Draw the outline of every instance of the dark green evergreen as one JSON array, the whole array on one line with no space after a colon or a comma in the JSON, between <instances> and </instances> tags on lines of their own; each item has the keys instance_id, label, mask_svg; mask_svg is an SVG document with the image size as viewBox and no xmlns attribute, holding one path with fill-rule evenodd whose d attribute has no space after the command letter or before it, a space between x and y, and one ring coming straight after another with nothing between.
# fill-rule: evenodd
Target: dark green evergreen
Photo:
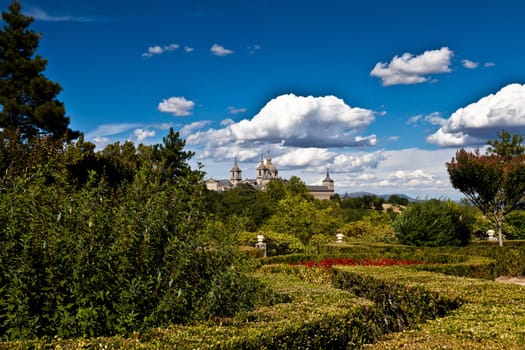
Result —
<instances>
[{"instance_id":1,"label":"dark green evergreen","mask_svg":"<svg viewBox=\"0 0 525 350\"><path fill-rule=\"evenodd\" d=\"M78 132L71 130L68 126L71 119L65 115L65 106L56 98L61 90L60 85L46 78L43 74L48 61L36 53L41 35L28 28L34 19L21 13L22 8L18 0L9 5L9 11L2 13L2 18L5 25L0 32L0 127L4 131L3 139L7 137L25 143L37 137L47 136L57 140L71 140L78 137Z\"/></svg>"}]
</instances>

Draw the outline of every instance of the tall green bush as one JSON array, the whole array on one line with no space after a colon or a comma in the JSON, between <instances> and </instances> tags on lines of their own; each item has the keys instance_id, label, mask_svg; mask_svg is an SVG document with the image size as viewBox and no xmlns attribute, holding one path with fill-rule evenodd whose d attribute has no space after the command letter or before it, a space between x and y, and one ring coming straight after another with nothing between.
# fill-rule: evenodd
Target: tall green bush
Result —
<instances>
[{"instance_id":1,"label":"tall green bush","mask_svg":"<svg viewBox=\"0 0 525 350\"><path fill-rule=\"evenodd\" d=\"M230 315L237 310L251 307L258 285L246 276L240 258L230 244L208 238L203 196L204 188L199 172L190 172L167 181L165 169L157 163L144 161L131 180L115 188L93 171L80 189L68 182L69 175L59 156L2 183L0 190L0 339L23 339L45 336L74 337L124 334L138 330L218 316Z\"/></svg>"},{"instance_id":2,"label":"tall green bush","mask_svg":"<svg viewBox=\"0 0 525 350\"><path fill-rule=\"evenodd\" d=\"M474 219L471 213L452 201L444 201L433 199L428 201L412 203L397 217L393 224L399 242L403 244L421 246L462 246L468 244L471 234L471 226Z\"/></svg>"}]
</instances>

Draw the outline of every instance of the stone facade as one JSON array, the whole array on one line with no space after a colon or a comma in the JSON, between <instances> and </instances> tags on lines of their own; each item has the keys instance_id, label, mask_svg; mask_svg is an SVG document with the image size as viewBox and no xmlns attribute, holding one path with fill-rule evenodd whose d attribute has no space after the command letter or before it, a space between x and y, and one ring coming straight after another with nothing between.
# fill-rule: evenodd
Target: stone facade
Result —
<instances>
[{"instance_id":1,"label":"stone facade","mask_svg":"<svg viewBox=\"0 0 525 350\"><path fill-rule=\"evenodd\" d=\"M242 177L242 172L237 162L237 158L235 158L234 164L230 171L230 179L209 179L205 182L208 190L221 192L230 190L241 184L248 184L258 189L262 190L267 183L273 179L279 179L278 168L273 164L269 151L265 160L262 154L260 162L256 168L256 178L243 180ZM335 192L334 180L330 178L328 170L327 171L326 176L322 181L322 185L307 185L310 192L316 199L329 199Z\"/></svg>"}]
</instances>

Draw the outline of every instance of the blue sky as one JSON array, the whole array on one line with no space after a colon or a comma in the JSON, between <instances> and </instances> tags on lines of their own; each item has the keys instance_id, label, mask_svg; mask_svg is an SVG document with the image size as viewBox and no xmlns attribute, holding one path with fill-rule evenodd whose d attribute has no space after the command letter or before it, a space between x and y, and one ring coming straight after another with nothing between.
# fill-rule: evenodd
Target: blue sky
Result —
<instances>
[{"instance_id":1,"label":"blue sky","mask_svg":"<svg viewBox=\"0 0 525 350\"><path fill-rule=\"evenodd\" d=\"M34 30L43 33L38 53L50 60L45 74L64 88L60 98L66 105L72 128L80 130L101 149L108 143L129 140L148 144L160 142L170 126L179 131L187 141L187 148L196 152L193 163L202 162L208 177L226 178L236 156L245 178L253 178L261 154L269 151L283 179L296 174L309 184L319 183L328 168L339 193L365 191L381 194L405 193L413 197L462 197L450 185L445 167L459 147L481 147L502 128L525 135L525 55L523 18L525 2L516 0L474 1L305 0L301 1L179 0L172 1L106 0L77 1L63 0L21 1L25 13L35 17ZM10 1L0 0L3 10Z\"/></svg>"}]
</instances>

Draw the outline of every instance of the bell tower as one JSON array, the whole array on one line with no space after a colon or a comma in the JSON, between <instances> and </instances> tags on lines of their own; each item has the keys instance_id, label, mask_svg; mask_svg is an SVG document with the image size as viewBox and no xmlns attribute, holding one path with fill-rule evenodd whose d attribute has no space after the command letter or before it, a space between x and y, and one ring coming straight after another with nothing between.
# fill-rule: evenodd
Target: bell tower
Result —
<instances>
[{"instance_id":1,"label":"bell tower","mask_svg":"<svg viewBox=\"0 0 525 350\"><path fill-rule=\"evenodd\" d=\"M237 163L237 158L235 157L234 165L230 171L230 180L234 187L241 183L242 179L242 172Z\"/></svg>"}]
</instances>

